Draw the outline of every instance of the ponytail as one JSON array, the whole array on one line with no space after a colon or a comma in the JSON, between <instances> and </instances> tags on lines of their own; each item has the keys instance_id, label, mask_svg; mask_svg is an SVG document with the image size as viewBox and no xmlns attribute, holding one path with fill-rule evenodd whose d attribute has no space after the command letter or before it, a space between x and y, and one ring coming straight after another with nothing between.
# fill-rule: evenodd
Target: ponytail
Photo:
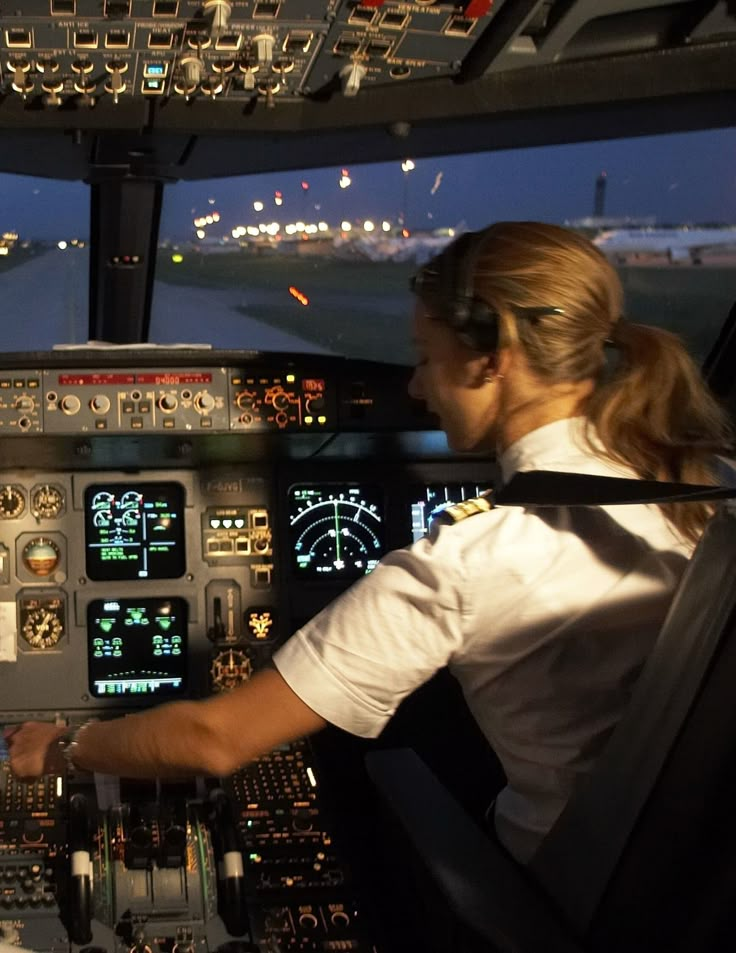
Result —
<instances>
[{"instance_id":1,"label":"ponytail","mask_svg":"<svg viewBox=\"0 0 736 953\"><path fill-rule=\"evenodd\" d=\"M452 294L484 303L487 314L498 314L500 347L521 347L530 370L548 384L591 381L593 390L578 408L588 417L588 443L594 453L634 470L641 478L713 485L718 452L728 452L732 437L727 416L708 391L698 369L678 337L666 331L621 320L624 293L616 270L595 245L571 230L540 222L501 222L484 229L475 243L475 252L462 275L449 282ZM662 504L663 512L683 539L696 541L713 509L706 504ZM452 245L428 265L437 276L458 270L442 264L446 256L455 254ZM533 320L517 317L524 310L538 312ZM611 344L615 350L612 368L606 358Z\"/></svg>"},{"instance_id":2,"label":"ponytail","mask_svg":"<svg viewBox=\"0 0 736 953\"><path fill-rule=\"evenodd\" d=\"M727 451L732 436L728 418L704 385L699 370L677 336L657 328L631 323L621 317L615 325L608 341L618 351L618 359L611 373L601 379L587 400L584 410L590 425L588 440L594 450L596 439L610 459L632 467L641 478L690 483L713 484L716 453ZM661 505L665 515L684 538L695 543L713 510L712 506L698 503Z\"/></svg>"}]
</instances>

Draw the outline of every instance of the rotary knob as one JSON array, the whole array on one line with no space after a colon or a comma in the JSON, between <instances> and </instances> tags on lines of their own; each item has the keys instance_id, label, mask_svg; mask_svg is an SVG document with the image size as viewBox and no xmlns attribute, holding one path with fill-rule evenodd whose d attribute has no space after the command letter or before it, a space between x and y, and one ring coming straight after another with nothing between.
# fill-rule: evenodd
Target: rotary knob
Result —
<instances>
[{"instance_id":1,"label":"rotary knob","mask_svg":"<svg viewBox=\"0 0 736 953\"><path fill-rule=\"evenodd\" d=\"M255 409L256 403L256 399L255 394L249 391L242 391L236 395L236 404L241 410L250 411Z\"/></svg>"},{"instance_id":2,"label":"rotary knob","mask_svg":"<svg viewBox=\"0 0 736 953\"><path fill-rule=\"evenodd\" d=\"M212 395L205 391L197 394L194 399L194 404L195 408L199 413L206 414L210 413L215 407L215 399Z\"/></svg>"},{"instance_id":3,"label":"rotary knob","mask_svg":"<svg viewBox=\"0 0 736 953\"><path fill-rule=\"evenodd\" d=\"M81 400L74 394L67 394L60 400L59 405L63 413L70 416L77 414L81 407Z\"/></svg>"},{"instance_id":4,"label":"rotary knob","mask_svg":"<svg viewBox=\"0 0 736 953\"><path fill-rule=\"evenodd\" d=\"M32 412L35 407L35 399L29 395L20 395L16 400L14 406L17 411L27 413Z\"/></svg>"},{"instance_id":5,"label":"rotary knob","mask_svg":"<svg viewBox=\"0 0 736 953\"><path fill-rule=\"evenodd\" d=\"M103 394L97 394L90 401L90 408L93 413L100 415L106 414L110 409L111 403L108 397Z\"/></svg>"},{"instance_id":6,"label":"rotary knob","mask_svg":"<svg viewBox=\"0 0 736 953\"><path fill-rule=\"evenodd\" d=\"M318 412L323 410L325 406L325 399L322 395L308 398L306 402L306 408L308 412Z\"/></svg>"}]
</instances>

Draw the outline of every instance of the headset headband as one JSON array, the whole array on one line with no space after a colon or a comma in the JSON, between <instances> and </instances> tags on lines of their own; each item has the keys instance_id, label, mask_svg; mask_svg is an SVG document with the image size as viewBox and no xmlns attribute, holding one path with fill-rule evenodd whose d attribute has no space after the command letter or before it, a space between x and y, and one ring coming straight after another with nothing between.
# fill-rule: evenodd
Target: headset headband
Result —
<instances>
[{"instance_id":1,"label":"headset headband","mask_svg":"<svg viewBox=\"0 0 736 953\"><path fill-rule=\"evenodd\" d=\"M412 292L420 295L425 290L438 299L442 311L441 319L458 334L462 341L475 351L494 352L498 346L499 323L500 315L494 307L474 293L474 282L476 267L486 236L486 232L467 232L454 241L438 256L417 272L409 281ZM510 307L517 317L534 321L546 314L564 314L564 309L552 306Z\"/></svg>"}]
</instances>

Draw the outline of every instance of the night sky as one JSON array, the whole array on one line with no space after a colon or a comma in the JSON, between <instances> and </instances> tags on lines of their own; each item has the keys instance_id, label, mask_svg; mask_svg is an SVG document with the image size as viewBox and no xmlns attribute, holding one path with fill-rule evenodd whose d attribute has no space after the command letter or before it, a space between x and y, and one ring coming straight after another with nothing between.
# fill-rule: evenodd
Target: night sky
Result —
<instances>
[{"instance_id":1,"label":"night sky","mask_svg":"<svg viewBox=\"0 0 736 953\"><path fill-rule=\"evenodd\" d=\"M277 173L166 186L161 238L175 241L193 238L192 218L218 210L221 223L207 233L228 235L233 227L264 222L326 221L332 227L346 219L356 222L367 219L396 221L405 208L409 227L413 230L462 225L474 229L495 220L532 218L560 223L592 214L594 183L601 170L607 172L606 216L654 217L659 224L698 223L736 223L736 129L473 154L459 157L417 159L414 172L403 173L399 162L348 167L352 185L344 190L339 187L340 167L298 173ZM2 230L17 230L22 238L63 239L88 238L89 201L87 185L0 174L0 211ZM276 189L284 196L280 209L273 204ZM265 202L263 213L252 210L256 199Z\"/></svg>"}]
</instances>

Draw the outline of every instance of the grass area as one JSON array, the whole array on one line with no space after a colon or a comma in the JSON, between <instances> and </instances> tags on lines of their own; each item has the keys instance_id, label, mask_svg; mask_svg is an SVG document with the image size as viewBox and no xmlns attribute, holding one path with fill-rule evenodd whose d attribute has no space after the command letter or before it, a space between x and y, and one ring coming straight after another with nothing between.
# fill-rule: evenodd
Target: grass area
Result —
<instances>
[{"instance_id":1,"label":"grass area","mask_svg":"<svg viewBox=\"0 0 736 953\"><path fill-rule=\"evenodd\" d=\"M723 266L663 266L625 266L619 269L626 294L626 313L630 320L662 327L680 335L685 341L694 357L701 362L706 357L736 299L736 268Z\"/></svg>"},{"instance_id":2,"label":"grass area","mask_svg":"<svg viewBox=\"0 0 736 953\"><path fill-rule=\"evenodd\" d=\"M406 364L414 360L408 323L412 302L407 280L417 267L411 263L339 261L328 257L261 257L246 253L214 255L186 255L183 265L176 265L160 254L157 266L157 280L180 285L232 290L242 293L244 304L235 307L241 313L338 353L352 357ZM309 299L309 306L302 305L288 290L293 286Z\"/></svg>"},{"instance_id":3,"label":"grass area","mask_svg":"<svg viewBox=\"0 0 736 953\"><path fill-rule=\"evenodd\" d=\"M175 284L241 292L243 302L235 308L248 316L348 356L400 363L413 361L408 320L412 305L406 282L416 267L411 263L339 261L325 256L259 256L246 252L213 255L187 254L182 265L173 264L168 255L159 255L156 279ZM658 325L681 335L698 361L704 360L736 298L736 268L723 266L624 266L619 269L626 293L626 314L631 320ZM288 292L291 285L309 298L309 306L303 306ZM214 308L210 320L217 320Z\"/></svg>"},{"instance_id":4,"label":"grass area","mask_svg":"<svg viewBox=\"0 0 736 953\"><path fill-rule=\"evenodd\" d=\"M411 263L341 261L325 255L313 256L259 255L244 251L234 253L207 255L187 253L183 264L175 265L167 254L159 254L156 271L158 280L175 284L217 288L231 287L244 284L249 287L265 289L293 285L308 294L321 290L350 294L368 291L380 296L390 296L406 292L408 277L417 268Z\"/></svg>"}]
</instances>

